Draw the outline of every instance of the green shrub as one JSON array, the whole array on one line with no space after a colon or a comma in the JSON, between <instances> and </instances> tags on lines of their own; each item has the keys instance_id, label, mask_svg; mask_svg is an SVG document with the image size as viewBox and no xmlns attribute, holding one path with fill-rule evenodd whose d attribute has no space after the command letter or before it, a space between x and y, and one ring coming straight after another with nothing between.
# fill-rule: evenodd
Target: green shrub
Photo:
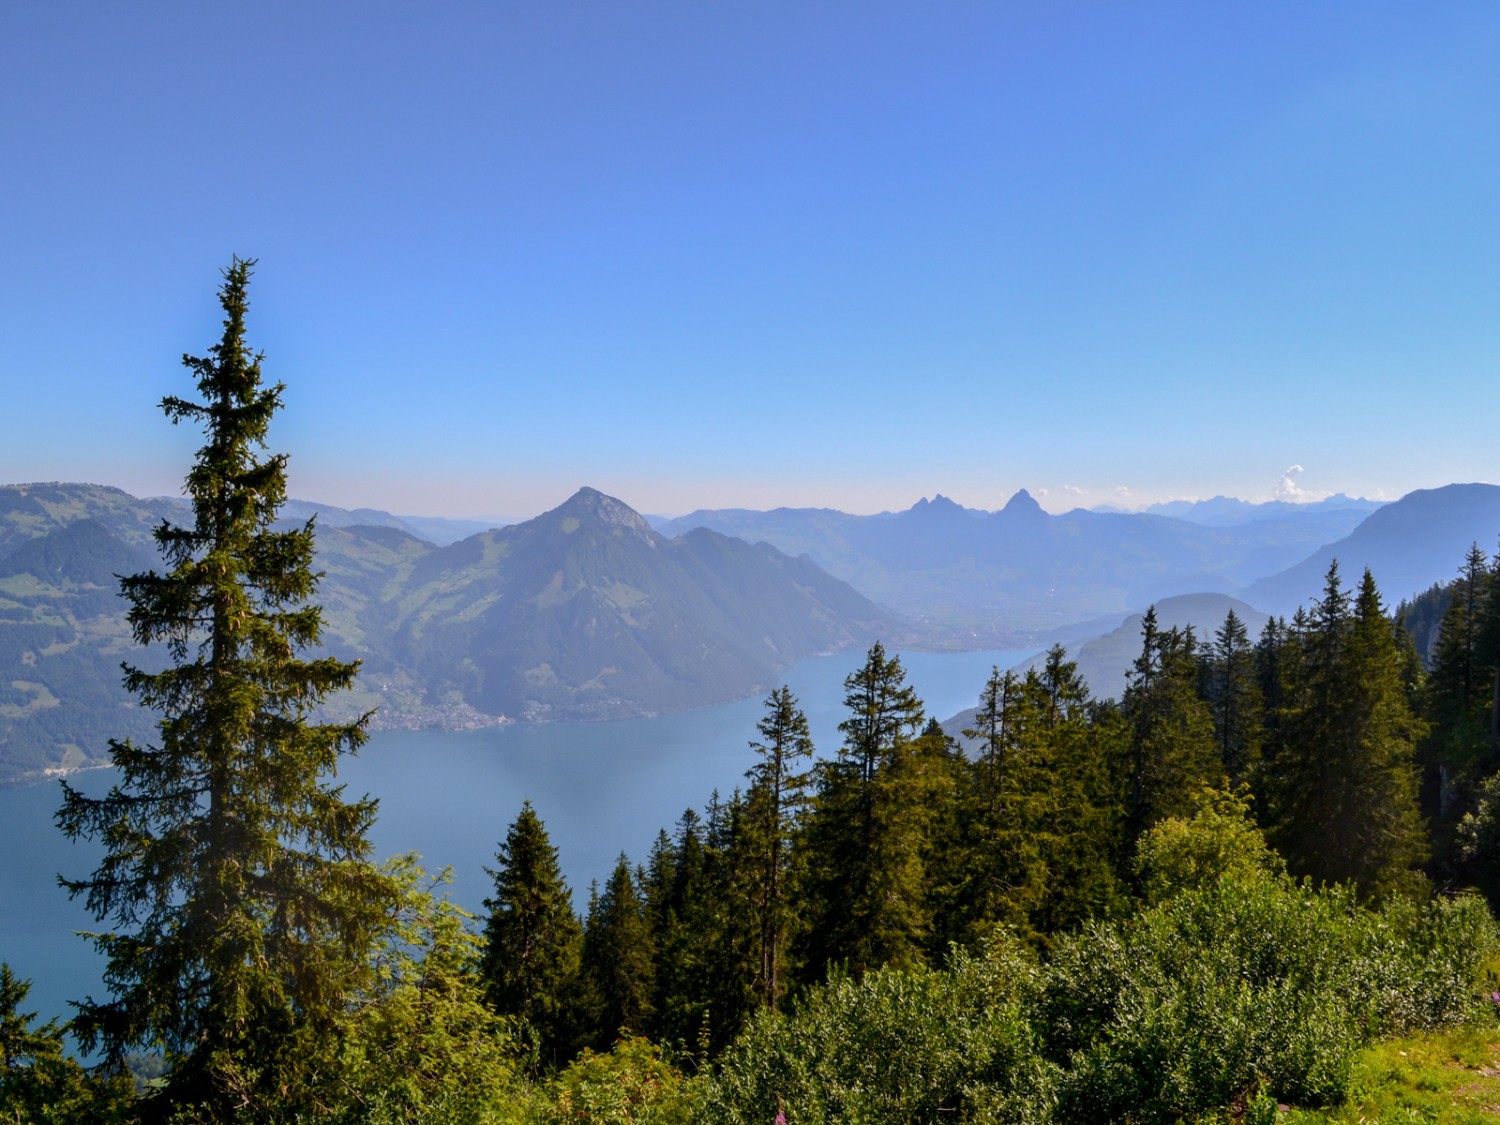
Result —
<instances>
[{"instance_id":1,"label":"green shrub","mask_svg":"<svg viewBox=\"0 0 1500 1125\"><path fill-rule=\"evenodd\" d=\"M368 1125L439 1121L456 1125L501 1125L512 1120L518 1088L519 1050L507 1023L484 1005L476 967L480 942L467 927L471 916L434 891L449 880L447 871L430 880L410 854L394 858L386 867L401 892L401 902L374 960L372 989L347 1015L337 1073L331 1076L325 1102L341 1107L331 1118Z\"/></svg>"},{"instance_id":2,"label":"green shrub","mask_svg":"<svg viewBox=\"0 0 1500 1125\"><path fill-rule=\"evenodd\" d=\"M983 958L957 952L948 970L879 970L859 980L837 979L806 993L789 1014L760 1013L722 1059L708 1089L702 1120L715 1125L768 1125L780 1111L791 1125L901 1125L921 1121L1041 1122L1049 1119L1053 1072L1038 1056L1025 1012L1039 985L1038 969L1012 938L1001 935Z\"/></svg>"},{"instance_id":3,"label":"green shrub","mask_svg":"<svg viewBox=\"0 0 1500 1125\"><path fill-rule=\"evenodd\" d=\"M1479 900L1435 901L1425 906L1394 898L1377 913L1360 908L1351 886L1319 890L1267 875L1180 893L1121 926L1095 925L1059 946L1037 1016L1052 1058L1068 1070L1060 1086L1060 1120L1172 1121L1269 1092L1282 1100L1317 1105L1338 1102L1348 1095L1358 1050L1378 1035L1454 1023L1475 1010L1474 981L1495 940L1493 923Z\"/></svg>"},{"instance_id":4,"label":"green shrub","mask_svg":"<svg viewBox=\"0 0 1500 1125\"><path fill-rule=\"evenodd\" d=\"M547 1105L538 1116L541 1122L568 1122L577 1125L684 1125L693 1117L695 1086L668 1059L662 1049L644 1038L630 1037L619 1040L610 1052L600 1054L586 1049L548 1087Z\"/></svg>"},{"instance_id":5,"label":"green shrub","mask_svg":"<svg viewBox=\"0 0 1500 1125\"><path fill-rule=\"evenodd\" d=\"M1319 1104L1340 1099L1347 1089L1354 1058L1374 1014L1372 999L1360 991L1351 952L1357 945L1362 916L1349 891L1320 893L1276 879L1265 878L1182 893L1121 926L1093 926L1061 945L1053 963L1040 1015L1055 1059L1069 1068L1061 1089L1062 1119L1168 1121L1229 1104L1266 1086L1280 1097Z\"/></svg>"},{"instance_id":6,"label":"green shrub","mask_svg":"<svg viewBox=\"0 0 1500 1125\"><path fill-rule=\"evenodd\" d=\"M1204 789L1197 795L1195 815L1190 819L1173 817L1161 821L1144 834L1139 843L1135 866L1147 902L1155 903L1187 890L1204 890L1224 880L1241 881L1264 874L1283 874L1286 862L1269 846L1251 816L1249 789L1243 785L1236 789Z\"/></svg>"},{"instance_id":7,"label":"green shrub","mask_svg":"<svg viewBox=\"0 0 1500 1125\"><path fill-rule=\"evenodd\" d=\"M1362 986L1376 998L1379 1035L1401 1034L1456 1024L1474 1016L1486 1006L1475 987L1484 966L1499 944L1495 923L1482 899L1473 894L1452 898L1436 898L1421 904L1396 895L1382 905L1378 913L1370 917L1360 958Z\"/></svg>"}]
</instances>

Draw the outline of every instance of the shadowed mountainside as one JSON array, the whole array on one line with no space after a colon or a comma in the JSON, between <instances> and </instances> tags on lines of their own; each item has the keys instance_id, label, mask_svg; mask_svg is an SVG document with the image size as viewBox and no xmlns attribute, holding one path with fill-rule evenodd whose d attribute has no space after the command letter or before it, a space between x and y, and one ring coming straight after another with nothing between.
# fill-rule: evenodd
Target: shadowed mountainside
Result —
<instances>
[{"instance_id":1,"label":"shadowed mountainside","mask_svg":"<svg viewBox=\"0 0 1500 1125\"><path fill-rule=\"evenodd\" d=\"M316 598L324 608L327 650L364 661L357 688L333 706L345 716L377 706L379 726L476 726L511 718L607 718L710 705L765 689L782 666L804 656L901 634L899 620L807 561L704 530L669 540L622 503L586 488L561 507L530 521L438 547L415 536L394 516L378 525L319 525L317 566L325 573ZM133 645L115 577L160 566L150 532L164 517L180 517L181 505L173 500L137 500L118 490L87 485L51 484L0 487L0 783L39 779L49 771L102 762L109 738L150 737L152 721L120 687L120 661L156 667L161 656Z\"/></svg>"},{"instance_id":2,"label":"shadowed mountainside","mask_svg":"<svg viewBox=\"0 0 1500 1125\"><path fill-rule=\"evenodd\" d=\"M1469 548L1476 542L1490 554L1500 531L1500 486L1471 482L1415 491L1371 514L1347 536L1319 548L1297 564L1249 584L1238 596L1269 613L1287 616L1319 595L1330 563L1336 557L1347 584L1354 586L1365 568L1370 569L1389 606L1454 576Z\"/></svg>"},{"instance_id":3,"label":"shadowed mountainside","mask_svg":"<svg viewBox=\"0 0 1500 1125\"><path fill-rule=\"evenodd\" d=\"M1248 582L1297 562L1322 545L1347 534L1366 515L1363 506L1314 508L1306 513L1281 504L1255 518L1238 509L1234 524L1216 527L1161 515L1075 510L1059 516L1048 515L1024 489L996 513L965 508L941 496L899 513L860 517L825 509L800 509L699 511L658 525L668 535L701 525L751 541L765 541L792 555L803 553L877 602L946 631L954 644L1026 643L1066 625L1113 613L1123 613L1161 598L1189 592L1231 592Z\"/></svg>"}]
</instances>

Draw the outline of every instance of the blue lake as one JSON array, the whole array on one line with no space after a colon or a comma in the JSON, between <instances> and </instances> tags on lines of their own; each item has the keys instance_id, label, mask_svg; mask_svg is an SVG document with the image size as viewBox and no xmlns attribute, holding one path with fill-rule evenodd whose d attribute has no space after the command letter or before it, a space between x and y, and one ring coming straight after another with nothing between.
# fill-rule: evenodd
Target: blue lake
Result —
<instances>
[{"instance_id":1,"label":"blue lake","mask_svg":"<svg viewBox=\"0 0 1500 1125\"><path fill-rule=\"evenodd\" d=\"M621 850L640 862L661 828L671 828L686 808L701 809L715 789L726 795L741 784L755 757L747 746L764 711L763 696L696 711L608 723L516 725L471 732L379 732L339 773L351 792L379 796L380 814L372 835L378 856L418 850L429 869L452 866L454 901L477 913L492 884L484 871L524 799L529 798L546 824L576 898L582 905L591 879L605 880ZM80 877L91 871L99 853L93 845L68 843L53 825L59 787L48 785L0 792L0 957L34 985L25 1008L46 1016L68 1014L67 1000L100 993L100 962L77 932L93 925L85 910L55 885L58 872ZM992 666L1011 667L1032 655L1029 650L962 653L901 653L908 680L925 702L928 714L943 720L975 704ZM806 659L788 669L783 678L800 699L820 754L831 755L839 745L844 677L860 665L863 654L852 652ZM114 779L113 770L82 774L74 783L88 793L102 793Z\"/></svg>"}]
</instances>

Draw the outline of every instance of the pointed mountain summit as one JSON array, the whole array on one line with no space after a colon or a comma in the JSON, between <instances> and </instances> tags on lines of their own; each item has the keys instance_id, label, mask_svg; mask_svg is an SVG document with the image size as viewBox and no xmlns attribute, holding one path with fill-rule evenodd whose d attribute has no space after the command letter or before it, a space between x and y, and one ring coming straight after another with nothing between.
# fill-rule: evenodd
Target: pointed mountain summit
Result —
<instances>
[{"instance_id":1,"label":"pointed mountain summit","mask_svg":"<svg viewBox=\"0 0 1500 1125\"><path fill-rule=\"evenodd\" d=\"M366 672L355 692L335 704L345 716L377 707L379 726L484 726L498 716L526 719L611 718L706 706L749 695L774 684L780 668L802 657L903 634L900 621L809 561L702 529L673 539L657 534L628 504L587 487L556 508L529 521L436 547L400 526L352 522L352 512L317 528L317 566L323 571L324 643L330 655L363 660ZM179 510L176 500L138 500L118 490L54 484L0 487L0 757L0 784L40 779L56 768L103 763L110 737L150 738L153 719L120 689L121 639L129 634L115 576L161 566L149 533L164 513ZM129 656L148 665L157 658L150 650Z\"/></svg>"},{"instance_id":2,"label":"pointed mountain summit","mask_svg":"<svg viewBox=\"0 0 1500 1125\"><path fill-rule=\"evenodd\" d=\"M1034 522L1044 521L1048 518L1047 514L1025 488L1020 488L1009 500L997 515L1011 521L1029 520Z\"/></svg>"},{"instance_id":3,"label":"pointed mountain summit","mask_svg":"<svg viewBox=\"0 0 1500 1125\"><path fill-rule=\"evenodd\" d=\"M606 526L624 528L645 535L651 535L651 530L648 521L626 504L595 489L586 486L581 488L563 504L537 518L543 520L556 518L562 520L572 519L593 521Z\"/></svg>"},{"instance_id":4,"label":"pointed mountain summit","mask_svg":"<svg viewBox=\"0 0 1500 1125\"><path fill-rule=\"evenodd\" d=\"M586 487L560 506L524 523L484 533L430 554L414 567L395 641L398 660L417 669L432 697L455 693L482 712L532 720L613 718L706 705L744 696L767 685L781 666L806 655L861 644L898 627L892 616L810 562L701 528L674 540L656 533L628 504Z\"/></svg>"},{"instance_id":5,"label":"pointed mountain summit","mask_svg":"<svg viewBox=\"0 0 1500 1125\"><path fill-rule=\"evenodd\" d=\"M944 513L959 513L965 511L962 506L940 493L936 493L931 500L923 497L907 511L914 513L921 512Z\"/></svg>"}]
</instances>

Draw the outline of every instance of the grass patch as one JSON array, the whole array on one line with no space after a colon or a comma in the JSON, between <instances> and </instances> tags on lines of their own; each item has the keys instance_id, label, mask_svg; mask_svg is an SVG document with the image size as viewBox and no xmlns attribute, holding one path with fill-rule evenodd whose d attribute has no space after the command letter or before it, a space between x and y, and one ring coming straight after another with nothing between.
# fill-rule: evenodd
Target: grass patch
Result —
<instances>
[{"instance_id":1,"label":"grass patch","mask_svg":"<svg viewBox=\"0 0 1500 1125\"><path fill-rule=\"evenodd\" d=\"M0 704L0 717L11 719L21 719L37 712L59 706L61 701L43 684L13 679L10 686L20 692L29 693L32 697L26 704Z\"/></svg>"},{"instance_id":2,"label":"grass patch","mask_svg":"<svg viewBox=\"0 0 1500 1125\"><path fill-rule=\"evenodd\" d=\"M1293 1110L1279 1119L1288 1125L1391 1125L1421 1122L1425 1125L1493 1125L1500 1120L1500 1026L1471 1026L1379 1043L1360 1053L1352 1096L1346 1105L1331 1111Z\"/></svg>"}]
</instances>

